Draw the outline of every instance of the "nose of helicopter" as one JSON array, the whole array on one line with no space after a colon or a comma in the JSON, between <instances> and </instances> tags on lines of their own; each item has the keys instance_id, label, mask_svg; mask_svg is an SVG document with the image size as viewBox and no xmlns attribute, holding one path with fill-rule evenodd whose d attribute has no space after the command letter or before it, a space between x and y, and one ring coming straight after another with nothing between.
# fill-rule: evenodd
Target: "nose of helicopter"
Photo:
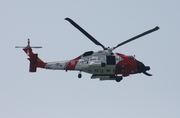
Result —
<instances>
[{"instance_id":1,"label":"nose of helicopter","mask_svg":"<svg viewBox=\"0 0 180 118\"><path fill-rule=\"evenodd\" d=\"M142 62L138 61L137 62L137 67L138 73L144 72L150 70L150 67L149 66L145 66Z\"/></svg>"}]
</instances>

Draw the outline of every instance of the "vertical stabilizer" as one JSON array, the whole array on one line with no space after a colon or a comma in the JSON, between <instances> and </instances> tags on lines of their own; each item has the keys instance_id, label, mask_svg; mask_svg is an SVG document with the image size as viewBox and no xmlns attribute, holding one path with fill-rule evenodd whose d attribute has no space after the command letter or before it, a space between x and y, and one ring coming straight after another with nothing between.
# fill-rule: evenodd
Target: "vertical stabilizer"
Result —
<instances>
[{"instance_id":1,"label":"vertical stabilizer","mask_svg":"<svg viewBox=\"0 0 180 118\"><path fill-rule=\"evenodd\" d=\"M32 48L43 48L40 46L30 46L30 39L28 39L28 45L24 47L25 46L17 46L14 48L23 48L24 52L29 56L28 60L30 61L29 72L36 72L38 66L40 68L44 68L46 64L46 63L41 60L38 56L38 54L34 54L32 50Z\"/></svg>"}]
</instances>

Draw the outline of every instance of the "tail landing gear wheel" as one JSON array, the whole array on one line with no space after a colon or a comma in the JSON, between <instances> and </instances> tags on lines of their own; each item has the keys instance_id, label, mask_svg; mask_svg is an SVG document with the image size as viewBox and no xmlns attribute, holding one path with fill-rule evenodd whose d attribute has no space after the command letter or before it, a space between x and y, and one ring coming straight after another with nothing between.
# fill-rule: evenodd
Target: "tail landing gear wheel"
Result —
<instances>
[{"instance_id":1,"label":"tail landing gear wheel","mask_svg":"<svg viewBox=\"0 0 180 118\"><path fill-rule=\"evenodd\" d=\"M123 78L122 76L116 76L116 82L120 82Z\"/></svg>"},{"instance_id":2,"label":"tail landing gear wheel","mask_svg":"<svg viewBox=\"0 0 180 118\"><path fill-rule=\"evenodd\" d=\"M81 78L82 76L82 74L80 72L78 75L78 78Z\"/></svg>"}]
</instances>

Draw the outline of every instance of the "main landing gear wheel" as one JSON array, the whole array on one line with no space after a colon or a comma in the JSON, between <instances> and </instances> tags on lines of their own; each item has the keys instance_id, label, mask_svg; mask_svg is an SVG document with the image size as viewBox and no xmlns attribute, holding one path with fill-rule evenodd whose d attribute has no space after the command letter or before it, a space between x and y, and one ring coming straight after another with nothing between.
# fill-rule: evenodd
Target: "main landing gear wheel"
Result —
<instances>
[{"instance_id":1,"label":"main landing gear wheel","mask_svg":"<svg viewBox=\"0 0 180 118\"><path fill-rule=\"evenodd\" d=\"M78 78L81 78L82 76L82 74L80 72L78 75Z\"/></svg>"},{"instance_id":2,"label":"main landing gear wheel","mask_svg":"<svg viewBox=\"0 0 180 118\"><path fill-rule=\"evenodd\" d=\"M116 82L120 82L123 78L122 76L116 76Z\"/></svg>"}]
</instances>

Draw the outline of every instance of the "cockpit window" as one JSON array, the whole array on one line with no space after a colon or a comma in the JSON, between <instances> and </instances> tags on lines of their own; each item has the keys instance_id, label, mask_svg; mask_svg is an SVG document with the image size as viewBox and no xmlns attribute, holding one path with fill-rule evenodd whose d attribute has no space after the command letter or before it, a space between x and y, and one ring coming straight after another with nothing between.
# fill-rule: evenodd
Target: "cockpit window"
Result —
<instances>
[{"instance_id":1,"label":"cockpit window","mask_svg":"<svg viewBox=\"0 0 180 118\"><path fill-rule=\"evenodd\" d=\"M135 60L136 59L132 56L129 56L130 61L131 60Z\"/></svg>"},{"instance_id":2,"label":"cockpit window","mask_svg":"<svg viewBox=\"0 0 180 118\"><path fill-rule=\"evenodd\" d=\"M85 56L89 56L93 54L95 52L91 51L87 51L89 52L86 52L82 55Z\"/></svg>"}]
</instances>

